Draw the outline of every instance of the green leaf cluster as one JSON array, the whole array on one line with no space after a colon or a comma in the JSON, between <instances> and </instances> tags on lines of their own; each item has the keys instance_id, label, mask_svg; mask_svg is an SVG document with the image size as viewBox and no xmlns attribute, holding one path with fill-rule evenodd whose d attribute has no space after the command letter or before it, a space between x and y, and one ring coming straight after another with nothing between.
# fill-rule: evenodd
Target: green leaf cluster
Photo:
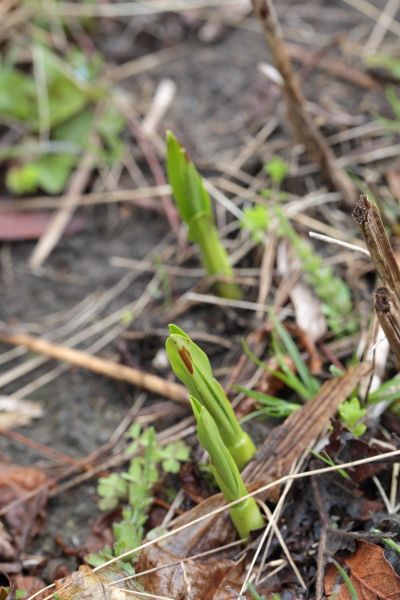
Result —
<instances>
[{"instance_id":1,"label":"green leaf cluster","mask_svg":"<svg viewBox=\"0 0 400 600\"><path fill-rule=\"evenodd\" d=\"M339 416L344 426L352 432L355 437L361 436L366 430L366 425L362 421L366 414L366 409L361 406L359 400L355 395L341 404L338 409Z\"/></svg>"},{"instance_id":2,"label":"green leaf cluster","mask_svg":"<svg viewBox=\"0 0 400 600\"><path fill-rule=\"evenodd\" d=\"M36 44L33 51L36 66L43 74L43 88L40 96L33 76L7 63L0 67L0 120L7 122L15 122L24 127L24 136L17 146L2 149L0 159L11 163L6 174L6 185L14 194L29 194L41 189L51 194L60 193L64 188L71 172L85 148L94 124L102 143L98 151L98 161L111 161L121 156L123 147L119 136L126 122L109 99L105 101L107 94L105 87L96 83L95 79L99 72L101 61L99 57L89 58L73 46L65 62L45 46ZM95 104L102 99L105 103L105 109L97 124L93 122Z\"/></svg>"},{"instance_id":3,"label":"green leaf cluster","mask_svg":"<svg viewBox=\"0 0 400 600\"><path fill-rule=\"evenodd\" d=\"M154 486L163 474L178 472L182 462L187 460L189 456L189 448L181 441L162 446L157 442L155 429L150 427L142 431L139 425L133 424L129 430L128 435L131 440L127 452L131 459L127 470L120 473L113 473L106 477L100 478L97 491L100 497L99 507L103 510L110 510L122 504L122 519L113 525L115 541L113 549L105 548L100 555L91 555L86 559L92 564L96 564L106 556L117 556L139 545L143 539L144 528L153 499L152 492Z\"/></svg>"}]
</instances>

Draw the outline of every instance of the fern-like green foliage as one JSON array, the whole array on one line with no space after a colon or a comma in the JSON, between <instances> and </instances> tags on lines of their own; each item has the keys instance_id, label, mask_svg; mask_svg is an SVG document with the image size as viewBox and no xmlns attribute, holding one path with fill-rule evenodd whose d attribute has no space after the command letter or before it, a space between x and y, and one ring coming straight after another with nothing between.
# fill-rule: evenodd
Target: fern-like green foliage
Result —
<instances>
[{"instance_id":1,"label":"fern-like green foliage","mask_svg":"<svg viewBox=\"0 0 400 600\"><path fill-rule=\"evenodd\" d=\"M153 499L152 492L154 486L163 474L170 473L178 473L181 463L189 458L189 448L181 441L162 446L157 442L155 429L150 427L142 431L139 425L133 424L128 432L131 442L127 452L131 458L128 470L118 473L113 473L106 477L100 478L97 491L100 497L99 507L103 510L110 510L122 504L122 519L113 525L115 541L113 548L106 547L100 553L89 555L86 559L89 563L95 566L112 557L117 556L140 545L144 534L144 528Z\"/></svg>"}]
</instances>

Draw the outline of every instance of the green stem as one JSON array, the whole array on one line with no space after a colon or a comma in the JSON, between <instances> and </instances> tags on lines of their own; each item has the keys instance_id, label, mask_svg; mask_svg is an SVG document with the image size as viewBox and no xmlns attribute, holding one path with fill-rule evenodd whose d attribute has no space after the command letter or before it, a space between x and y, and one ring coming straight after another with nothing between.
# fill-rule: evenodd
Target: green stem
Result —
<instances>
[{"instance_id":1,"label":"green stem","mask_svg":"<svg viewBox=\"0 0 400 600\"><path fill-rule=\"evenodd\" d=\"M254 498L248 498L228 509L232 520L239 535L243 539L247 539L251 532L264 527L264 520L257 504ZM248 490L238 474L239 494L231 489L229 489L213 463L211 463L213 472L216 480L224 496L228 503L248 494Z\"/></svg>"},{"instance_id":2,"label":"green stem","mask_svg":"<svg viewBox=\"0 0 400 600\"><path fill-rule=\"evenodd\" d=\"M245 431L241 430L241 434L237 441L234 445L226 445L229 451L236 463L239 469L242 470L251 459L252 459L256 452L256 448L251 438Z\"/></svg>"},{"instance_id":3,"label":"green stem","mask_svg":"<svg viewBox=\"0 0 400 600\"><path fill-rule=\"evenodd\" d=\"M228 255L219 238L216 226L211 222L209 218L199 218L195 224L196 238L200 246L203 264L206 271L210 276L222 276L233 280L234 276L234 272L229 260ZM235 283L223 282L218 282L215 284L219 295L229 299L239 299L242 297L240 289Z\"/></svg>"}]
</instances>

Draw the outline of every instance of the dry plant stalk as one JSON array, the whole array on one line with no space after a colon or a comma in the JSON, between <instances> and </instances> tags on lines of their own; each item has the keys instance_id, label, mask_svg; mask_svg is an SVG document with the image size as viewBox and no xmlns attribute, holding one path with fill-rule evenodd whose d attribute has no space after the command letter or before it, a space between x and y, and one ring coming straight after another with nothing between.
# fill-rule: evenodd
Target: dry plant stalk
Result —
<instances>
[{"instance_id":1,"label":"dry plant stalk","mask_svg":"<svg viewBox=\"0 0 400 600\"><path fill-rule=\"evenodd\" d=\"M388 288L400 299L400 270L395 256L376 205L368 199L368 195L361 195L353 211L353 217L360 228L364 238L372 260L380 278L384 286Z\"/></svg>"},{"instance_id":2,"label":"dry plant stalk","mask_svg":"<svg viewBox=\"0 0 400 600\"><path fill-rule=\"evenodd\" d=\"M375 308L380 324L399 363L400 363L400 270L395 256L376 205L368 199L367 195L361 195L353 211L353 216L361 230L371 257L383 285L375 291Z\"/></svg>"},{"instance_id":3,"label":"dry plant stalk","mask_svg":"<svg viewBox=\"0 0 400 600\"><path fill-rule=\"evenodd\" d=\"M379 321L391 348L396 356L396 358L400 364L400 305L399 300L387 287L379 287L375 293L375 308Z\"/></svg>"},{"instance_id":4,"label":"dry plant stalk","mask_svg":"<svg viewBox=\"0 0 400 600\"><path fill-rule=\"evenodd\" d=\"M90 355L82 351L66 347L22 333L11 334L0 330L0 342L16 346L22 346L32 351L60 361L65 362L83 369L89 370L114 379L127 382L179 403L187 404L187 393L184 387L178 384L166 381L159 377L134 368L119 364L109 360Z\"/></svg>"},{"instance_id":5,"label":"dry plant stalk","mask_svg":"<svg viewBox=\"0 0 400 600\"><path fill-rule=\"evenodd\" d=\"M299 86L283 36L272 0L252 0L255 12L261 22L267 43L273 58L274 63L283 78L283 89L289 120L299 141L303 143L312 160L319 164L321 170L333 188L341 192L346 203L353 206L356 195L356 189L346 172L337 166L335 156L317 126L313 118L308 112L306 106L306 100Z\"/></svg>"}]
</instances>

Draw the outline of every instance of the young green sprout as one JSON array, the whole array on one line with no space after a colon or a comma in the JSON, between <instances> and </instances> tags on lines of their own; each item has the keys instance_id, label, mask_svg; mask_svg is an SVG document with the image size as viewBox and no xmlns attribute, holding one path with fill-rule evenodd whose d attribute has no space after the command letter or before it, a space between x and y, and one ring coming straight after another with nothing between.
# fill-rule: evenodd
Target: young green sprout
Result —
<instances>
[{"instance_id":1,"label":"young green sprout","mask_svg":"<svg viewBox=\"0 0 400 600\"><path fill-rule=\"evenodd\" d=\"M169 181L180 217L188 225L188 236L189 240L198 244L201 252L203 265L207 273L211 276L220 276L228 280L233 280L234 272L225 249L220 241L213 214L210 198L202 179L195 166L188 157L185 150L171 132L167 131L167 173ZM237 285L228 281L221 281L216 284L216 291L220 296L231 299L237 299L241 297L241 293Z\"/></svg>"},{"instance_id":2,"label":"young green sprout","mask_svg":"<svg viewBox=\"0 0 400 600\"><path fill-rule=\"evenodd\" d=\"M197 433L200 444L208 453L210 457L212 471L218 485L221 490L226 501L230 503L247 495L248 491L242 479L238 468L222 439L218 426L206 408L194 397L190 396L192 407L197 423ZM230 516L241 539L247 539L251 531L264 527L264 521L261 513L254 498L248 498L228 509Z\"/></svg>"},{"instance_id":3,"label":"young green sprout","mask_svg":"<svg viewBox=\"0 0 400 600\"><path fill-rule=\"evenodd\" d=\"M218 428L223 441L240 470L243 468L255 454L256 450L253 442L249 436L241 427L229 401L222 387L214 377L208 357L205 353L185 332L175 325L169 325L170 334L166 342L166 348L171 367L176 375L186 387L191 395L197 398L198 402L205 407L212 417Z\"/></svg>"}]
</instances>

